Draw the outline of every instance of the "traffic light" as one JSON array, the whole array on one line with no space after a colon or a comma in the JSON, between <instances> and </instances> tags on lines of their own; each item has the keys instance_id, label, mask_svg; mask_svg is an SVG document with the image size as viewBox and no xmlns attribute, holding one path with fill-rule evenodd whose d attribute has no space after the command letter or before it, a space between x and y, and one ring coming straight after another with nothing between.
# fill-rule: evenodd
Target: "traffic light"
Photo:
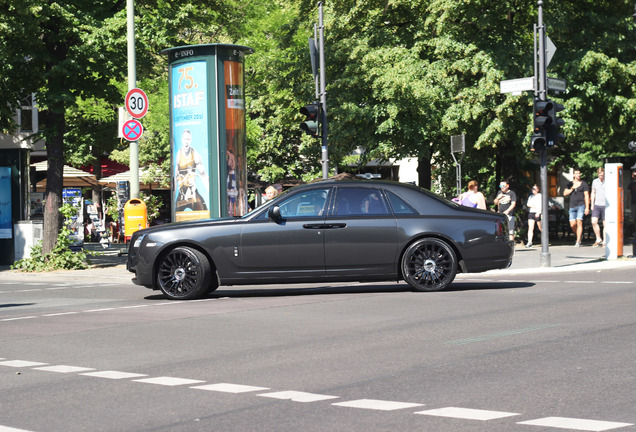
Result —
<instances>
[{"instance_id":1,"label":"traffic light","mask_svg":"<svg viewBox=\"0 0 636 432\"><path fill-rule=\"evenodd\" d=\"M543 101L535 99L534 104L533 127L534 131L531 140L531 144L530 151L540 151L547 146L547 130L550 125L552 120L549 113L553 106L552 101Z\"/></svg>"},{"instance_id":2,"label":"traffic light","mask_svg":"<svg viewBox=\"0 0 636 432\"><path fill-rule=\"evenodd\" d=\"M547 128L546 141L547 147L554 147L558 143L565 139L564 135L560 133L560 127L564 125L564 120L558 117L558 113L564 109L563 105L553 102L552 101L552 106L548 110L548 115L550 118L550 123Z\"/></svg>"},{"instance_id":3,"label":"traffic light","mask_svg":"<svg viewBox=\"0 0 636 432\"><path fill-rule=\"evenodd\" d=\"M300 109L300 113L306 117L305 121L300 124L300 129L309 135L316 138L320 138L318 131L318 124L321 108L319 103L316 102L305 106Z\"/></svg>"}]
</instances>

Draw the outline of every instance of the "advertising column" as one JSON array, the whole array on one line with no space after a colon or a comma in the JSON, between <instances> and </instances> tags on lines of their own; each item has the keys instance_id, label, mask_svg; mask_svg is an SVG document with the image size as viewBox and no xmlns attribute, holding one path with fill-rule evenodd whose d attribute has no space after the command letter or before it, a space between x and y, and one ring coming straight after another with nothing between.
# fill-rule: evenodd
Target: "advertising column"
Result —
<instances>
[{"instance_id":1,"label":"advertising column","mask_svg":"<svg viewBox=\"0 0 636 432\"><path fill-rule=\"evenodd\" d=\"M247 212L247 178L246 155L245 116L245 108L243 78L243 62L225 60L224 64L225 104L225 125L227 168L227 193L226 216L241 216Z\"/></svg>"},{"instance_id":2,"label":"advertising column","mask_svg":"<svg viewBox=\"0 0 636 432\"><path fill-rule=\"evenodd\" d=\"M171 48L163 51L169 58L169 64L172 177L172 220L178 221L241 216L247 212L247 178L246 153L244 83L244 56L252 52L251 48L241 46L220 44L209 44Z\"/></svg>"},{"instance_id":3,"label":"advertising column","mask_svg":"<svg viewBox=\"0 0 636 432\"><path fill-rule=\"evenodd\" d=\"M210 218L211 193L209 176L210 170L210 149L208 133L209 123L209 111L207 95L207 65L205 61L196 61L178 64L172 71L171 78L172 97L171 102L172 147L173 163L173 181L175 196L174 205L175 221Z\"/></svg>"},{"instance_id":4,"label":"advertising column","mask_svg":"<svg viewBox=\"0 0 636 432\"><path fill-rule=\"evenodd\" d=\"M606 240L606 259L616 259L623 254L623 181L622 164L618 163L605 164L605 184L606 206L605 213L606 219L604 219Z\"/></svg>"}]
</instances>

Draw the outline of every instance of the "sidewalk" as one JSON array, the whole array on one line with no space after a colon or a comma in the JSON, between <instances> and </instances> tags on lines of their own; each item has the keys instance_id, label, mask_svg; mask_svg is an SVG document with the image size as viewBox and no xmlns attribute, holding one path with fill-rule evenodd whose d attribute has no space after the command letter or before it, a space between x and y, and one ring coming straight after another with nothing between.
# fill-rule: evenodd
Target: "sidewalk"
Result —
<instances>
[{"instance_id":1,"label":"sidewalk","mask_svg":"<svg viewBox=\"0 0 636 432\"><path fill-rule=\"evenodd\" d=\"M541 252L542 248L540 244L536 245L532 248L526 248L521 242L515 246L515 253L512 264L508 269L490 271L489 274L501 273L506 274L518 274L599 270L605 270L625 268L636 268L636 259L632 255L632 243L623 244L623 256L610 260L605 260L606 249L584 244L578 248L570 244L561 244L549 245L548 249L550 266L541 266Z\"/></svg>"},{"instance_id":2,"label":"sidewalk","mask_svg":"<svg viewBox=\"0 0 636 432\"><path fill-rule=\"evenodd\" d=\"M623 256L615 260L605 260L605 249L586 245L576 248L570 244L560 244L550 245L548 251L550 255L550 267L541 267L541 246L537 245L532 248L526 248L520 243L515 246L515 254L512 265L507 269L489 271L481 274L495 275L544 273L616 269L627 268L636 268L636 259L632 255L632 244L628 243L623 246ZM120 253L127 251L126 245L114 244L105 250L98 244L85 244L86 249L99 252L102 254L91 258L91 268L83 270L63 270L41 273L27 273L10 270L10 266L0 266L0 278L4 280L18 280L44 282L53 281L78 281L91 279L126 282L130 281L133 276L125 267L127 256Z\"/></svg>"}]
</instances>

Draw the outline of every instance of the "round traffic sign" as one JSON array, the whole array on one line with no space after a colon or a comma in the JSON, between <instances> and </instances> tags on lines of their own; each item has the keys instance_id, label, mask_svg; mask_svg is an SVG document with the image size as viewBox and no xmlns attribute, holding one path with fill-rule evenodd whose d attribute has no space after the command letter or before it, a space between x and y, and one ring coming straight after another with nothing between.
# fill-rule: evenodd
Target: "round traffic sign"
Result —
<instances>
[{"instance_id":1,"label":"round traffic sign","mask_svg":"<svg viewBox=\"0 0 636 432\"><path fill-rule=\"evenodd\" d=\"M133 89L129 90L126 96L125 103L127 111L134 119L139 119L145 116L147 112L148 108L148 98L144 91L138 88Z\"/></svg>"},{"instance_id":2,"label":"round traffic sign","mask_svg":"<svg viewBox=\"0 0 636 432\"><path fill-rule=\"evenodd\" d=\"M142 136L143 132L143 127L139 121L133 119L125 122L122 128L122 135L129 141L136 141Z\"/></svg>"}]
</instances>

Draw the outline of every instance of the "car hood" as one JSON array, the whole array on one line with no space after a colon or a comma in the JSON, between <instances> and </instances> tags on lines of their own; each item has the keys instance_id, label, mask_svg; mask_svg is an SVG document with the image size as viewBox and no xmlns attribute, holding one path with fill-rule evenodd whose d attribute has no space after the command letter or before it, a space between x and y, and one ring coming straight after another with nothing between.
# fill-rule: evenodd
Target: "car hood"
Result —
<instances>
[{"instance_id":1,"label":"car hood","mask_svg":"<svg viewBox=\"0 0 636 432\"><path fill-rule=\"evenodd\" d=\"M139 234L147 234L156 233L167 230L173 230L179 228L216 225L231 224L236 223L240 218L228 217L224 218L207 219L188 221L180 222L176 222L153 226L145 229L139 230Z\"/></svg>"}]
</instances>

